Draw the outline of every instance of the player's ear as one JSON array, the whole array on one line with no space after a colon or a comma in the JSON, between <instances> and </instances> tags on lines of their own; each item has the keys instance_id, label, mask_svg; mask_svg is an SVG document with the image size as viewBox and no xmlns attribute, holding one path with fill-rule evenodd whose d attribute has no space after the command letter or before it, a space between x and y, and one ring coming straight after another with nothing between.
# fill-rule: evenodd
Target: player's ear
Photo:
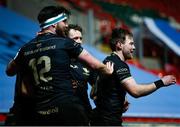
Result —
<instances>
[{"instance_id":1,"label":"player's ear","mask_svg":"<svg viewBox=\"0 0 180 127\"><path fill-rule=\"evenodd\" d=\"M52 27L55 28L56 28L57 24L53 24Z\"/></svg>"},{"instance_id":2,"label":"player's ear","mask_svg":"<svg viewBox=\"0 0 180 127\"><path fill-rule=\"evenodd\" d=\"M118 42L116 44L116 48L121 50L122 48L122 44L119 39Z\"/></svg>"}]
</instances>

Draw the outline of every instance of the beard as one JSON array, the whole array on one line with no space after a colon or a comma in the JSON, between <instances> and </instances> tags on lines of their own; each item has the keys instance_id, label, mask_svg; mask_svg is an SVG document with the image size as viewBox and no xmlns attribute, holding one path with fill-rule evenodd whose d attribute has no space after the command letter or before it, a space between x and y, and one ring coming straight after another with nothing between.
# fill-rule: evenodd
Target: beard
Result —
<instances>
[{"instance_id":1,"label":"beard","mask_svg":"<svg viewBox=\"0 0 180 127\"><path fill-rule=\"evenodd\" d=\"M129 52L123 52L123 57L124 55L125 60L129 60L133 58L133 54Z\"/></svg>"},{"instance_id":2,"label":"beard","mask_svg":"<svg viewBox=\"0 0 180 127\"><path fill-rule=\"evenodd\" d=\"M61 28L57 29L56 30L56 34L61 37L67 37L67 28L65 27L63 28L59 29Z\"/></svg>"}]
</instances>

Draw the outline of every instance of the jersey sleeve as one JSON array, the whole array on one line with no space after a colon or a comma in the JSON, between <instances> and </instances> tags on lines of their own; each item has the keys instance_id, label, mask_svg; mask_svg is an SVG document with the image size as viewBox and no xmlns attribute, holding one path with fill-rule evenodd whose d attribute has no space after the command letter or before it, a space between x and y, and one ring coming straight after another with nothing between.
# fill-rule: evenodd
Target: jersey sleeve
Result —
<instances>
[{"instance_id":1,"label":"jersey sleeve","mask_svg":"<svg viewBox=\"0 0 180 127\"><path fill-rule=\"evenodd\" d=\"M77 58L79 55L83 50L83 48L80 43L76 43L75 41L71 39L67 39L67 44L66 42L65 47L69 54L72 58Z\"/></svg>"},{"instance_id":2,"label":"jersey sleeve","mask_svg":"<svg viewBox=\"0 0 180 127\"><path fill-rule=\"evenodd\" d=\"M20 48L18 52L16 54L14 58L15 63L16 63L19 67L22 61L23 53L22 48Z\"/></svg>"},{"instance_id":3,"label":"jersey sleeve","mask_svg":"<svg viewBox=\"0 0 180 127\"><path fill-rule=\"evenodd\" d=\"M117 77L118 78L120 82L125 79L131 77L130 69L129 68L127 64L123 62L119 63L116 63L115 66L114 70L115 68L114 72Z\"/></svg>"},{"instance_id":4,"label":"jersey sleeve","mask_svg":"<svg viewBox=\"0 0 180 127\"><path fill-rule=\"evenodd\" d=\"M25 71L25 67L23 67L27 64L24 64L24 60L23 56L24 58L24 54L21 47L18 52L16 54L13 60L15 62L16 68L18 71L19 72L20 72L24 73Z\"/></svg>"},{"instance_id":5,"label":"jersey sleeve","mask_svg":"<svg viewBox=\"0 0 180 127\"><path fill-rule=\"evenodd\" d=\"M131 77L131 75L129 67L126 63L120 60L113 57L109 58L108 58L104 60L104 64L105 63L109 61L114 63L114 69L113 76L114 74L119 81L120 82L125 79Z\"/></svg>"}]
</instances>

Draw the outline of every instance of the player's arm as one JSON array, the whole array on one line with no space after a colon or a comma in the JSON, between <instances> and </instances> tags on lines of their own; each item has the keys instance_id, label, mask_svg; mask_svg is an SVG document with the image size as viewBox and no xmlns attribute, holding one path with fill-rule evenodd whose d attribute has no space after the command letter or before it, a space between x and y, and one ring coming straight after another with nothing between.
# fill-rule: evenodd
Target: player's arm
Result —
<instances>
[{"instance_id":1,"label":"player's arm","mask_svg":"<svg viewBox=\"0 0 180 127\"><path fill-rule=\"evenodd\" d=\"M16 75L18 71L18 67L19 67L17 63L18 63L17 60L18 62L21 55L21 49L19 49L19 50L16 54L14 58L9 62L6 68L6 73L8 76L12 76Z\"/></svg>"},{"instance_id":2,"label":"player's arm","mask_svg":"<svg viewBox=\"0 0 180 127\"><path fill-rule=\"evenodd\" d=\"M109 62L105 65L97 59L94 57L84 49L83 50L78 57L79 59L86 62L90 67L99 71L105 74L112 74L113 70L113 64Z\"/></svg>"},{"instance_id":3,"label":"player's arm","mask_svg":"<svg viewBox=\"0 0 180 127\"><path fill-rule=\"evenodd\" d=\"M149 95L150 94L158 89L158 88L168 86L176 83L176 79L175 77L171 75L168 75L161 78L161 79L152 83L148 84L137 84L133 77L130 77L123 80L120 82L123 84L124 90L125 88L127 92L132 96L136 98L143 96Z\"/></svg>"},{"instance_id":4,"label":"player's arm","mask_svg":"<svg viewBox=\"0 0 180 127\"><path fill-rule=\"evenodd\" d=\"M14 60L15 59L11 60L8 64L6 68L6 74L9 76L13 76L17 74L17 66Z\"/></svg>"}]
</instances>

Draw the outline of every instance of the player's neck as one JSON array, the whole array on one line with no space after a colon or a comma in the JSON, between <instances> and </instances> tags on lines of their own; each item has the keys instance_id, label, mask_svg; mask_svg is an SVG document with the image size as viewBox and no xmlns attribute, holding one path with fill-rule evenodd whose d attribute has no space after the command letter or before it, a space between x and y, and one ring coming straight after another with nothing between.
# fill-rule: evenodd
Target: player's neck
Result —
<instances>
[{"instance_id":1,"label":"player's neck","mask_svg":"<svg viewBox=\"0 0 180 127\"><path fill-rule=\"evenodd\" d=\"M54 27L53 29L51 26L47 28L42 30L41 33L49 33L56 34L55 29L54 31Z\"/></svg>"},{"instance_id":2,"label":"player's neck","mask_svg":"<svg viewBox=\"0 0 180 127\"><path fill-rule=\"evenodd\" d=\"M122 61L125 61L125 59L122 53L122 51L114 51L113 53L117 55Z\"/></svg>"}]
</instances>

